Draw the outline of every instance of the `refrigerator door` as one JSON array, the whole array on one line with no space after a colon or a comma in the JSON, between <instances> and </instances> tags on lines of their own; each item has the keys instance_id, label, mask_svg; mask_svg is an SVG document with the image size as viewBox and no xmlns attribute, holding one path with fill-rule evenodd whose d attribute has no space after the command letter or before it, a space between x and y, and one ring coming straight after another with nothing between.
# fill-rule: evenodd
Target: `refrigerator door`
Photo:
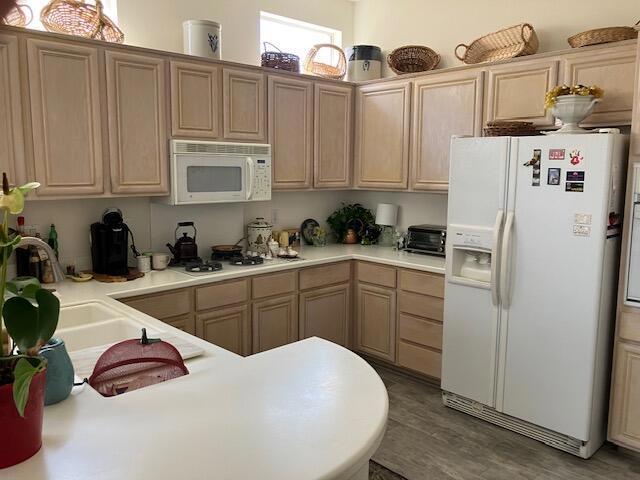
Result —
<instances>
[{"instance_id":1,"label":"refrigerator door","mask_svg":"<svg viewBox=\"0 0 640 480\"><path fill-rule=\"evenodd\" d=\"M501 357L498 376L497 409L507 414L582 440L589 438L604 256L608 219L609 197L614 136L606 134L513 138L511 148L512 156L507 208L512 220L512 228L505 227L501 325L500 340Z\"/></svg>"},{"instance_id":2,"label":"refrigerator door","mask_svg":"<svg viewBox=\"0 0 640 480\"><path fill-rule=\"evenodd\" d=\"M442 389L490 406L494 406L495 392L498 317L497 255L504 217L506 172L509 156L509 138L454 138L451 145L450 184L448 203L448 213L443 344ZM461 268L467 253L474 255L481 252L492 255L492 273L490 281L479 281L462 276Z\"/></svg>"}]
</instances>

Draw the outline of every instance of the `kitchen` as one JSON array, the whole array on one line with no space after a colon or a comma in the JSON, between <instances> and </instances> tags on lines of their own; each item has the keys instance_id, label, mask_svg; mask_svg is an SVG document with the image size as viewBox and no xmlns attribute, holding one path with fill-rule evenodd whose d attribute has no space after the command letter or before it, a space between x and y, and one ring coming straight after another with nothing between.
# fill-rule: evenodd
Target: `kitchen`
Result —
<instances>
[{"instance_id":1,"label":"kitchen","mask_svg":"<svg viewBox=\"0 0 640 480\"><path fill-rule=\"evenodd\" d=\"M155 391L179 392L180 382L197 387L195 377L230 385L234 374L253 379L259 369L278 371L280 355L304 363L322 362L308 372L311 384L279 373L277 379L290 394L273 400L289 406L308 389L314 390L316 423L307 430L313 442L343 437L342 451L298 445L298 462L282 470L264 469L262 478L367 478L368 458L375 460L368 474L400 475L405 478L498 477L493 461L471 465L453 450L444 456L397 410L407 401L398 391L441 400L435 408L444 416L422 427L430 430L450 421L441 436L466 428L494 438L542 456L568 476L597 478L603 462L618 462L620 479L637 474L630 451L637 447L638 415L634 410L635 306L625 297L629 224L616 238L622 252L618 329L598 338L616 338L613 393L607 445L582 464L565 453L471 417L462 419L443 405L439 387L478 402L475 409L503 409L497 397L479 400L466 387L475 380L450 374L448 354L478 348L447 333L449 281L463 260L394 250L395 241L413 225L449 226L446 249L461 249L451 234L451 223L495 230L499 242L485 250L508 257L506 225L510 186L504 178L505 218L496 223L497 202L489 223L454 219L457 207L477 195L464 173L450 177L449 165L461 157L448 157L451 135L482 136L489 122L527 120L538 130L557 129L555 116L544 106L545 93L562 84L598 85L605 95L582 127L619 129L623 134L635 132L637 47L634 39L571 49L565 44L568 35L602 26L634 24L631 4L605 20L599 15L571 22L572 8L564 6L563 19L531 10L516 12L494 1L490 18L428 36L415 21L416 2L398 2L397 10L407 29L376 28L389 12L375 1L335 2L244 2L236 6L195 3L183 11L146 2L103 2L108 16L115 13L126 40L120 45L9 27L0 29L6 71L3 117L19 127L5 136L7 171L12 182L38 181L42 186L29 194L23 213L27 232L37 231L46 239L52 222L58 232L59 262L80 272L95 270L88 230L113 206L123 213L112 226L128 225L143 262L161 262L169 244L178 251L208 260L213 245L231 245L248 235L247 226L262 217L274 232L293 231L274 251L245 247L266 257L281 252L299 259L268 259L256 254L258 265L233 265L219 259L222 270L189 274L176 267L148 272L142 278L120 283L65 281L54 286L62 302L59 331L67 331L69 349L84 342L70 319L81 303L95 301L166 337L190 342L206 354L185 360L190 375L116 398L106 411L115 416L118 403L136 406ZM366 43L382 46L385 55L400 45L421 43L443 55L437 70L397 75L381 60L383 79L359 83L260 67L261 34L275 14L325 27L321 32L345 47ZM557 191L582 201L591 187L588 182L613 171L589 172L590 154L573 167L571 151L582 144L564 143L554 134L537 141L541 160L526 167L530 187L537 174L541 192L557 184ZM453 54L454 46L524 19L534 24L541 44L536 53L506 60L464 65ZM82 431L57 453L47 446L48 435L63 435L69 424L73 409L94 392L86 385L62 403L44 408L44 446L34 457L6 471L20 478L67 464L59 478L87 470L69 460ZM335 230L327 219L352 204L362 204L375 219L367 225L348 225L363 241L365 226L388 233L380 245L307 245L300 225L313 218L328 235ZM202 162L208 148L244 149L229 182L212 190L205 173L178 172L181 141L185 148L209 141L194 162ZM183 20L206 18L220 22L221 61L183 54ZM470 303L480 292L506 299L496 278L507 276L495 259L488 263L475 254L472 268L496 279L491 288L470 287L459 303ZM259 194L257 169L266 164L245 162L264 144L270 149L270 200L247 199L248 192ZM180 194L202 193L202 184L217 196L239 183L244 200L197 204L180 201ZM332 370L340 382L340 401L319 404L324 392L316 372ZM574 222L578 233L596 231L605 218L576 207L572 213L587 214ZM554 478L550 471L513 460L511 476ZM228 359L224 379L203 371L210 356ZM292 439L306 431L291 418L309 413L299 403L285 422ZM256 468L267 468L267 447L258 441L246 447L257 455ZM321 430L322 415L341 417L343 428ZM255 473L228 464L227 478L255 478ZM473 174L488 180L509 173L488 168ZM571 451L577 456L591 456L601 434L593 436L595 446ZM86 443L86 455L95 455L105 440ZM190 458L210 467L221 461L222 449L209 460ZM516 206L514 239L520 252L520 224ZM425 410L414 402L409 413L424 421ZM266 438L283 434L262 423ZM138 267L137 258L120 254L119 260ZM551 149L566 152L564 159L551 160ZM571 438L587 446L589 438L572 432ZM613 166L623 158L626 172L626 154L611 154ZM491 451L507 462L505 445ZM359 437L347 442L350 427L359 428ZM581 172L582 180L563 178L567 172ZM131 466L124 453L111 460ZM609 387L593 396L608 401ZM463 6L440 14L461 16ZM342 344L362 356L356 357L333 344ZM525 154L503 162L529 162ZM355 388L355 371L367 385ZM406 438L414 438L415 449L403 447ZM616 173L617 196L625 189ZM541 419L533 424L558 432ZM588 354L613 355L595 347ZM562 300L545 296L551 308ZM473 154L483 164L478 143ZM633 203L627 188L626 210ZM621 205L610 211L622 217ZM499 148L516 151L516 143ZM381 221L389 207L391 220Z\"/></svg>"}]
</instances>

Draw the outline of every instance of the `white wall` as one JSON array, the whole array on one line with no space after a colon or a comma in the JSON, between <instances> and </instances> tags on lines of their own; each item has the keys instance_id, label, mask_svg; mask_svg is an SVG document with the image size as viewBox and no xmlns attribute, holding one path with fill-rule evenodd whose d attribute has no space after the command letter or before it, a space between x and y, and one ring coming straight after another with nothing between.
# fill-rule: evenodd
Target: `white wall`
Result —
<instances>
[{"instance_id":1,"label":"white wall","mask_svg":"<svg viewBox=\"0 0 640 480\"><path fill-rule=\"evenodd\" d=\"M352 45L353 13L353 2L346 0L213 0L118 0L118 20L127 44L176 52L183 52L182 21L189 19L205 19L220 22L222 29L221 42L222 59L226 60L255 65L260 63L259 30L259 14L262 10L343 31L343 45Z\"/></svg>"},{"instance_id":2,"label":"white wall","mask_svg":"<svg viewBox=\"0 0 640 480\"><path fill-rule=\"evenodd\" d=\"M521 1L515 0L461 0L442 2L431 0L360 0L355 3L353 39L355 43L374 44L379 46L387 53L397 47L409 44L426 45L438 52L442 57L440 68L462 64L453 54L455 46L461 43L468 44L480 36L522 22L532 23L540 40L540 52L570 48L566 40L572 34L598 27L633 25L640 17L639 0L617 0L607 3L600 0L582 0L578 2L550 0ZM387 69L385 64L386 75L394 75Z\"/></svg>"}]
</instances>

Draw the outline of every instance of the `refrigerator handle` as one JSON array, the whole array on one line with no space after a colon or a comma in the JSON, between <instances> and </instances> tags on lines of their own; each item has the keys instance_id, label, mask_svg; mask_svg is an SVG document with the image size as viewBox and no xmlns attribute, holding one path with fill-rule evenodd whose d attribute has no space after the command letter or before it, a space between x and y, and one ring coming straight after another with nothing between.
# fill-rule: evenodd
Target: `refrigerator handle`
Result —
<instances>
[{"instance_id":1,"label":"refrigerator handle","mask_svg":"<svg viewBox=\"0 0 640 480\"><path fill-rule=\"evenodd\" d=\"M492 250L492 254L493 256L491 264L491 292L493 305L498 306L500 300L499 293L498 266L498 248L501 234L504 215L504 209L499 209L497 213L493 231Z\"/></svg>"},{"instance_id":2,"label":"refrigerator handle","mask_svg":"<svg viewBox=\"0 0 640 480\"><path fill-rule=\"evenodd\" d=\"M509 284L508 279L509 265L509 261L512 233L514 221L514 211L507 212L503 237L500 265L500 297L504 307L508 307L510 301L509 296Z\"/></svg>"}]
</instances>

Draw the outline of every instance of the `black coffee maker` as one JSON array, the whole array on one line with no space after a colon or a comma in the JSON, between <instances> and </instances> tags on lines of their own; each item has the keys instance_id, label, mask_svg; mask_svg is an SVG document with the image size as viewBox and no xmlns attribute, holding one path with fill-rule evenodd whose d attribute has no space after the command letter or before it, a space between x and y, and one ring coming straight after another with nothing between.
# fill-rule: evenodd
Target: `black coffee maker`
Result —
<instances>
[{"instance_id":1,"label":"black coffee maker","mask_svg":"<svg viewBox=\"0 0 640 480\"><path fill-rule=\"evenodd\" d=\"M128 248L130 229L124 222L121 210L117 208L109 208L104 212L101 222L96 222L91 225L91 249L93 272L102 274L113 275L126 275L129 273L128 266ZM132 250L136 253L132 234Z\"/></svg>"}]
</instances>

